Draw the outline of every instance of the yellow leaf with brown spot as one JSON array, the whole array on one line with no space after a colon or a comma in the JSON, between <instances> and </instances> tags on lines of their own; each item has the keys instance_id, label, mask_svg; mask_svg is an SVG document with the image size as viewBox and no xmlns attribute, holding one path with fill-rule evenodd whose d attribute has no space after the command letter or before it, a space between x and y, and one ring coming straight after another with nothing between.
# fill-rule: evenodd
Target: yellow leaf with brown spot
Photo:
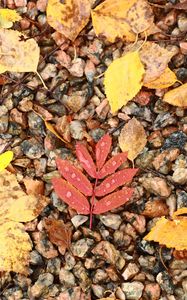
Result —
<instances>
[{"instance_id":1,"label":"yellow leaf with brown spot","mask_svg":"<svg viewBox=\"0 0 187 300\"><path fill-rule=\"evenodd\" d=\"M164 48L153 42L146 42L140 50L140 58L145 67L145 74L143 80L143 85L144 85L151 82L161 76L161 75L168 66L168 63L174 54L175 53Z\"/></svg>"},{"instance_id":2,"label":"yellow leaf with brown spot","mask_svg":"<svg viewBox=\"0 0 187 300\"><path fill-rule=\"evenodd\" d=\"M164 101L174 106L183 107L187 107L187 83L186 83L182 85L181 86L169 91L170 92L165 93L164 98L163 96L163 101Z\"/></svg>"},{"instance_id":3,"label":"yellow leaf with brown spot","mask_svg":"<svg viewBox=\"0 0 187 300\"><path fill-rule=\"evenodd\" d=\"M14 10L5 8L6 9L0 9L0 28L11 28L13 24L13 22L15 22L21 20L21 18L18 13Z\"/></svg>"},{"instance_id":4,"label":"yellow leaf with brown spot","mask_svg":"<svg viewBox=\"0 0 187 300\"><path fill-rule=\"evenodd\" d=\"M177 217L172 220L169 220L164 217L158 220L156 224L151 230L144 238L145 240L149 241L153 241L157 242L162 245L166 245L166 247L170 248L174 248L177 250L183 250L187 249L187 217L179 217L176 212L175 216L173 217L177 216Z\"/></svg>"},{"instance_id":5,"label":"yellow leaf with brown spot","mask_svg":"<svg viewBox=\"0 0 187 300\"><path fill-rule=\"evenodd\" d=\"M0 171L4 170L10 163L12 161L13 157L13 152L11 151L7 151L1 154L0 155Z\"/></svg>"},{"instance_id":6,"label":"yellow leaf with brown spot","mask_svg":"<svg viewBox=\"0 0 187 300\"><path fill-rule=\"evenodd\" d=\"M0 74L6 71L15 72L37 72L37 68L39 59L39 48L35 40L31 38L25 41L20 40L23 35L21 32L8 29L0 29Z\"/></svg>"},{"instance_id":7,"label":"yellow leaf with brown spot","mask_svg":"<svg viewBox=\"0 0 187 300\"><path fill-rule=\"evenodd\" d=\"M122 129L119 138L119 145L122 151L124 152L128 152L128 156L127 156L129 160L133 161L143 149L145 146L147 142L146 134L144 129L142 125L137 119L133 117L130 121L128 121Z\"/></svg>"},{"instance_id":8,"label":"yellow leaf with brown spot","mask_svg":"<svg viewBox=\"0 0 187 300\"><path fill-rule=\"evenodd\" d=\"M150 82L144 84L145 87L152 89L161 89L166 88L174 84L177 80L177 78L174 72L169 69L169 67L167 67L161 75L156 79Z\"/></svg>"},{"instance_id":9,"label":"yellow leaf with brown spot","mask_svg":"<svg viewBox=\"0 0 187 300\"><path fill-rule=\"evenodd\" d=\"M143 65L140 60L139 54L136 50L135 52L130 52L124 55L124 56L113 61L106 71L104 80L105 92L110 105L112 113L116 112L119 109L135 96L141 88L142 84L142 78L144 73L144 69Z\"/></svg>"},{"instance_id":10,"label":"yellow leaf with brown spot","mask_svg":"<svg viewBox=\"0 0 187 300\"><path fill-rule=\"evenodd\" d=\"M91 5L90 0L67 0L63 2L59 0L48 0L47 11L47 20L50 26L52 27L58 32L62 34L67 38L73 41L74 41L80 32L87 24L89 20L91 11Z\"/></svg>"},{"instance_id":11,"label":"yellow leaf with brown spot","mask_svg":"<svg viewBox=\"0 0 187 300\"><path fill-rule=\"evenodd\" d=\"M26 275L28 275L28 267L30 259L30 252L32 249L32 243L29 235L25 232L23 224L11 221L7 221L9 222L4 222L0 223L0 272L8 272L12 271Z\"/></svg>"}]
</instances>

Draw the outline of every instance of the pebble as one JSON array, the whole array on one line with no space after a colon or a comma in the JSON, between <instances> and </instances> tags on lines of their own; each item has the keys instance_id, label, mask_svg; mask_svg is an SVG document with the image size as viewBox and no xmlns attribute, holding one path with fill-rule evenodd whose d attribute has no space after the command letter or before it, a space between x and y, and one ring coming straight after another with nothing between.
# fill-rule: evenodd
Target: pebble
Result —
<instances>
[{"instance_id":1,"label":"pebble","mask_svg":"<svg viewBox=\"0 0 187 300\"><path fill-rule=\"evenodd\" d=\"M88 220L88 217L83 215L75 215L71 220L71 221L73 224L75 228L77 228L83 224Z\"/></svg>"},{"instance_id":2,"label":"pebble","mask_svg":"<svg viewBox=\"0 0 187 300\"><path fill-rule=\"evenodd\" d=\"M123 277L125 281L126 281L133 278L139 271L139 267L134 263L129 263L125 270L122 274Z\"/></svg>"},{"instance_id":3,"label":"pebble","mask_svg":"<svg viewBox=\"0 0 187 300\"><path fill-rule=\"evenodd\" d=\"M145 232L146 228L146 221L144 216L132 213L126 212L125 213L124 211L123 216L127 222L129 222L137 231L137 232L141 234Z\"/></svg>"},{"instance_id":4,"label":"pebble","mask_svg":"<svg viewBox=\"0 0 187 300\"><path fill-rule=\"evenodd\" d=\"M104 282L102 283L106 283L107 278L108 280L108 274L104 271L106 270L101 269L97 269L95 272L94 276L93 277L93 283L95 284Z\"/></svg>"},{"instance_id":5,"label":"pebble","mask_svg":"<svg viewBox=\"0 0 187 300\"><path fill-rule=\"evenodd\" d=\"M156 283L149 283L145 285L144 294L145 300L159 300L160 298L160 291L161 293L159 285Z\"/></svg>"},{"instance_id":6,"label":"pebble","mask_svg":"<svg viewBox=\"0 0 187 300\"><path fill-rule=\"evenodd\" d=\"M35 298L36 296L37 298L39 297L46 293L48 291L48 287L53 284L54 278L55 277L51 274L49 273L46 273L39 275L38 279L35 283L30 289L30 296Z\"/></svg>"},{"instance_id":7,"label":"pebble","mask_svg":"<svg viewBox=\"0 0 187 300\"><path fill-rule=\"evenodd\" d=\"M92 286L91 287L93 292L95 296L99 299L103 298L105 290L104 287L101 286L96 284L92 284Z\"/></svg>"},{"instance_id":8,"label":"pebble","mask_svg":"<svg viewBox=\"0 0 187 300\"><path fill-rule=\"evenodd\" d=\"M84 133L85 129L82 122L81 122L77 120L73 120L75 121L71 121L70 126L70 131L72 138L74 138L76 140L82 140L84 136Z\"/></svg>"},{"instance_id":9,"label":"pebble","mask_svg":"<svg viewBox=\"0 0 187 300\"><path fill-rule=\"evenodd\" d=\"M177 202L177 209L184 207L187 207L187 193L184 191L177 191L177 200L176 198Z\"/></svg>"},{"instance_id":10,"label":"pebble","mask_svg":"<svg viewBox=\"0 0 187 300\"><path fill-rule=\"evenodd\" d=\"M43 260L41 255L35 250L33 250L30 254L30 263L34 265L41 265L43 264Z\"/></svg>"},{"instance_id":11,"label":"pebble","mask_svg":"<svg viewBox=\"0 0 187 300\"><path fill-rule=\"evenodd\" d=\"M118 229L122 222L122 218L119 215L115 214L109 214L105 215L101 215L100 217L100 220L105 226L113 229L116 230Z\"/></svg>"},{"instance_id":12,"label":"pebble","mask_svg":"<svg viewBox=\"0 0 187 300\"><path fill-rule=\"evenodd\" d=\"M69 71L71 75L78 77L82 77L84 73L85 63L85 61L84 60L80 58L77 58L73 60L72 63L72 65L69 69L68 67L68 71Z\"/></svg>"},{"instance_id":13,"label":"pebble","mask_svg":"<svg viewBox=\"0 0 187 300\"><path fill-rule=\"evenodd\" d=\"M175 289L171 279L166 271L158 273L157 277L156 275L156 280L161 288L163 290L169 294L173 294L174 290Z\"/></svg>"},{"instance_id":14,"label":"pebble","mask_svg":"<svg viewBox=\"0 0 187 300\"><path fill-rule=\"evenodd\" d=\"M168 215L169 211L168 207L165 202L164 200L158 199L154 199L156 200L146 202L144 211L142 213L143 215L148 217L151 218L159 217Z\"/></svg>"},{"instance_id":15,"label":"pebble","mask_svg":"<svg viewBox=\"0 0 187 300\"><path fill-rule=\"evenodd\" d=\"M44 233L36 232L33 235L33 237L36 243L36 247L35 247L38 252L44 257L48 259L53 258L58 256L58 252L55 249L52 243L49 241Z\"/></svg>"},{"instance_id":16,"label":"pebble","mask_svg":"<svg viewBox=\"0 0 187 300\"><path fill-rule=\"evenodd\" d=\"M90 60L89 59L86 63L84 70L85 75L88 81L88 82L92 83L95 75L96 73L96 69L94 63Z\"/></svg>"},{"instance_id":17,"label":"pebble","mask_svg":"<svg viewBox=\"0 0 187 300\"><path fill-rule=\"evenodd\" d=\"M120 254L118 250L114 247L114 245L107 241L101 241L95 246L91 252L95 255L102 258L103 259L107 262L113 264L115 264L119 258L119 254Z\"/></svg>"},{"instance_id":18,"label":"pebble","mask_svg":"<svg viewBox=\"0 0 187 300\"><path fill-rule=\"evenodd\" d=\"M75 257L71 254L67 252L66 251L65 258L65 263L64 268L67 270L72 270L76 263Z\"/></svg>"},{"instance_id":19,"label":"pebble","mask_svg":"<svg viewBox=\"0 0 187 300\"><path fill-rule=\"evenodd\" d=\"M166 137L164 144L162 148L164 150L170 148L178 148L182 150L183 148L184 150L184 147L187 141L187 135L181 131L179 131L172 133L167 139Z\"/></svg>"},{"instance_id":20,"label":"pebble","mask_svg":"<svg viewBox=\"0 0 187 300\"><path fill-rule=\"evenodd\" d=\"M78 278L80 287L81 287L83 291L89 290L89 289L91 285L91 280L88 276L88 274L81 262L79 261L75 266L73 270L73 272L76 278Z\"/></svg>"},{"instance_id":21,"label":"pebble","mask_svg":"<svg viewBox=\"0 0 187 300\"><path fill-rule=\"evenodd\" d=\"M54 78L57 74L57 69L55 64L49 63L48 63L40 73L41 76L43 80L48 80L50 78Z\"/></svg>"},{"instance_id":22,"label":"pebble","mask_svg":"<svg viewBox=\"0 0 187 300\"><path fill-rule=\"evenodd\" d=\"M46 269L48 273L50 273L56 276L58 276L58 275L60 271L61 263L61 259L57 257L50 259L47 261L47 269Z\"/></svg>"},{"instance_id":23,"label":"pebble","mask_svg":"<svg viewBox=\"0 0 187 300\"><path fill-rule=\"evenodd\" d=\"M66 268L61 268L59 274L59 278L61 285L62 283L64 287L72 287L76 285L75 278L75 277L72 272L69 272L71 271L64 269Z\"/></svg>"},{"instance_id":24,"label":"pebble","mask_svg":"<svg viewBox=\"0 0 187 300\"><path fill-rule=\"evenodd\" d=\"M65 106L69 108L70 110L74 112L78 112L81 108L83 108L86 103L86 97L84 95L80 95L83 93L78 92L74 94L65 98L64 96L63 101L63 102Z\"/></svg>"},{"instance_id":25,"label":"pebble","mask_svg":"<svg viewBox=\"0 0 187 300\"><path fill-rule=\"evenodd\" d=\"M172 176L172 178L175 183L183 185L187 183L187 169L185 168L177 168L174 172Z\"/></svg>"},{"instance_id":26,"label":"pebble","mask_svg":"<svg viewBox=\"0 0 187 300\"><path fill-rule=\"evenodd\" d=\"M8 128L8 124L9 126L8 121L8 115L3 115L1 116L0 129L0 134L7 132Z\"/></svg>"},{"instance_id":27,"label":"pebble","mask_svg":"<svg viewBox=\"0 0 187 300\"><path fill-rule=\"evenodd\" d=\"M84 239L81 239L74 243L72 243L71 248L71 250L74 256L81 257L81 258L84 257L89 250L90 248L94 243L95 242L91 239L87 238L82 238Z\"/></svg>"},{"instance_id":28,"label":"pebble","mask_svg":"<svg viewBox=\"0 0 187 300\"><path fill-rule=\"evenodd\" d=\"M36 113L32 112L29 112L28 115L28 123L30 131L35 135L38 135L39 136L44 134L44 130L45 126L44 127L44 122L41 117L39 117Z\"/></svg>"},{"instance_id":29,"label":"pebble","mask_svg":"<svg viewBox=\"0 0 187 300\"><path fill-rule=\"evenodd\" d=\"M0 113L0 117L1 117L7 114L8 113L8 109L5 105L1 105Z\"/></svg>"},{"instance_id":30,"label":"pebble","mask_svg":"<svg viewBox=\"0 0 187 300\"><path fill-rule=\"evenodd\" d=\"M45 152L44 147L43 149L43 144L39 142L39 141L34 138L29 138L31 139L25 140L21 143L21 149L26 156L31 159L39 159Z\"/></svg>"},{"instance_id":31,"label":"pebble","mask_svg":"<svg viewBox=\"0 0 187 300\"><path fill-rule=\"evenodd\" d=\"M137 300L141 298L144 287L144 286L141 282L135 281L131 281L133 282L122 283L121 287L123 291L125 294L127 300Z\"/></svg>"},{"instance_id":32,"label":"pebble","mask_svg":"<svg viewBox=\"0 0 187 300\"><path fill-rule=\"evenodd\" d=\"M178 19L178 27L181 32L187 32L187 18L184 13L184 15L181 14Z\"/></svg>"},{"instance_id":33,"label":"pebble","mask_svg":"<svg viewBox=\"0 0 187 300\"><path fill-rule=\"evenodd\" d=\"M165 179L158 177L148 177L146 178L140 178L139 180L142 184L145 189L150 192L156 195L158 195L164 197L169 197L171 193L171 189L167 184Z\"/></svg>"}]
</instances>

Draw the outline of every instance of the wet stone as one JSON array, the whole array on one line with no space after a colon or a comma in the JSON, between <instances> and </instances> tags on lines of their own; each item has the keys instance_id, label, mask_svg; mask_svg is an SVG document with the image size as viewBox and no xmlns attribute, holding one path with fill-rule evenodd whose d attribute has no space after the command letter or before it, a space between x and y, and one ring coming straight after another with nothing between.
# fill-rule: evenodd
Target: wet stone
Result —
<instances>
[{"instance_id":1,"label":"wet stone","mask_svg":"<svg viewBox=\"0 0 187 300\"><path fill-rule=\"evenodd\" d=\"M84 257L87 252L88 252L90 248L94 243L94 241L93 240L88 238L83 238L85 239L81 239L74 243L72 243L71 248L73 255L77 256L78 257Z\"/></svg>"},{"instance_id":2,"label":"wet stone","mask_svg":"<svg viewBox=\"0 0 187 300\"><path fill-rule=\"evenodd\" d=\"M58 275L60 270L61 262L60 258L54 257L56 258L49 259L47 263L47 270L46 268L47 272L48 272L52 274L57 276Z\"/></svg>"},{"instance_id":3,"label":"wet stone","mask_svg":"<svg viewBox=\"0 0 187 300\"><path fill-rule=\"evenodd\" d=\"M51 274L49 273L45 273L40 275L39 275L38 279L32 287L31 286L30 293L32 297L39 297L43 295L41 294L45 294L48 290L48 287L53 284L54 278L55 277Z\"/></svg>"},{"instance_id":4,"label":"wet stone","mask_svg":"<svg viewBox=\"0 0 187 300\"><path fill-rule=\"evenodd\" d=\"M43 147L41 143L39 142L35 138L31 138L31 139L23 141L21 144L21 148L24 154L31 159L40 158L45 152Z\"/></svg>"},{"instance_id":5,"label":"wet stone","mask_svg":"<svg viewBox=\"0 0 187 300\"><path fill-rule=\"evenodd\" d=\"M69 271L63 268L61 268L59 273L59 277L60 283L64 285L64 287L72 287L76 285L75 278L72 272Z\"/></svg>"},{"instance_id":6,"label":"wet stone","mask_svg":"<svg viewBox=\"0 0 187 300\"><path fill-rule=\"evenodd\" d=\"M105 215L102 215L100 216L100 220L105 226L113 229L116 230L118 229L122 221L121 217L119 215L115 214L109 214Z\"/></svg>"},{"instance_id":7,"label":"wet stone","mask_svg":"<svg viewBox=\"0 0 187 300\"><path fill-rule=\"evenodd\" d=\"M137 300L141 298L144 287L144 286L141 282L135 281L127 283L122 283L121 288L122 286L123 293L124 291L127 300Z\"/></svg>"}]
</instances>

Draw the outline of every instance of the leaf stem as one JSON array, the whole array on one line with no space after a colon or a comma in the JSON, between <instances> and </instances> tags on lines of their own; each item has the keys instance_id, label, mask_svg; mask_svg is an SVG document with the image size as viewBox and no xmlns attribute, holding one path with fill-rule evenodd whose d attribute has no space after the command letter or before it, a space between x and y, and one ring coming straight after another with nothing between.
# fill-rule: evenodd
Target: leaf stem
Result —
<instances>
[{"instance_id":1,"label":"leaf stem","mask_svg":"<svg viewBox=\"0 0 187 300\"><path fill-rule=\"evenodd\" d=\"M48 88L45 84L43 79L39 73L38 72L37 70L36 72L35 72L41 81L44 87L44 88L48 90Z\"/></svg>"},{"instance_id":2,"label":"leaf stem","mask_svg":"<svg viewBox=\"0 0 187 300\"><path fill-rule=\"evenodd\" d=\"M90 218L90 229L92 229L93 214L93 210L95 202L95 190L97 186L98 180L97 176L94 184L93 193L91 199L91 203Z\"/></svg>"}]
</instances>

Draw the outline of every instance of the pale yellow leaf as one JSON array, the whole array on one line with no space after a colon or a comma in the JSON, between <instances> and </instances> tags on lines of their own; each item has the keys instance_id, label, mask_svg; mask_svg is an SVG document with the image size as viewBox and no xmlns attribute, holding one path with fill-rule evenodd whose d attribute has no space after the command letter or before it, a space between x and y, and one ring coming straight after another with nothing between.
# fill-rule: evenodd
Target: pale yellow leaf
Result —
<instances>
[{"instance_id":1,"label":"pale yellow leaf","mask_svg":"<svg viewBox=\"0 0 187 300\"><path fill-rule=\"evenodd\" d=\"M12 271L26 275L28 274L28 269L27 267L29 263L30 257L30 252L32 248L32 243L28 234L25 232L23 224L11 221L9 221L4 223L4 222L0 224L0 272L4 271L8 272Z\"/></svg>"},{"instance_id":2,"label":"pale yellow leaf","mask_svg":"<svg viewBox=\"0 0 187 300\"><path fill-rule=\"evenodd\" d=\"M183 214L187 215L187 207L183 207L177 210L177 211L173 213L172 218L174 219L180 217L180 215L185 215Z\"/></svg>"},{"instance_id":3,"label":"pale yellow leaf","mask_svg":"<svg viewBox=\"0 0 187 300\"><path fill-rule=\"evenodd\" d=\"M0 28L11 28L13 24L13 22L21 20L21 18L18 13L14 10L5 8L6 9L0 9Z\"/></svg>"},{"instance_id":4,"label":"pale yellow leaf","mask_svg":"<svg viewBox=\"0 0 187 300\"><path fill-rule=\"evenodd\" d=\"M113 61L106 71L104 80L105 90L106 95L110 104L112 113L116 112L119 109L135 96L141 88L142 84L142 78L144 73L144 69L143 65L140 60L139 54L136 50L135 52L130 52L126 54L122 57Z\"/></svg>"},{"instance_id":5,"label":"pale yellow leaf","mask_svg":"<svg viewBox=\"0 0 187 300\"><path fill-rule=\"evenodd\" d=\"M13 157L13 152L11 151L7 151L1 154L0 155L0 171L4 170L10 163L12 161Z\"/></svg>"},{"instance_id":6,"label":"pale yellow leaf","mask_svg":"<svg viewBox=\"0 0 187 300\"><path fill-rule=\"evenodd\" d=\"M127 156L129 160L133 161L143 149L145 146L147 142L146 134L144 129L140 122L135 118L133 117L122 129L119 138L119 145L122 151L124 152L128 152L128 156Z\"/></svg>"},{"instance_id":7,"label":"pale yellow leaf","mask_svg":"<svg viewBox=\"0 0 187 300\"><path fill-rule=\"evenodd\" d=\"M20 32L9 29L0 29L0 74L6 71L15 72L37 72L37 67L39 59L39 48L35 40L31 38L26 41L22 41L20 37L24 35Z\"/></svg>"},{"instance_id":8,"label":"pale yellow leaf","mask_svg":"<svg viewBox=\"0 0 187 300\"><path fill-rule=\"evenodd\" d=\"M64 1L56 0L48 0L47 11L47 20L50 26L54 28L58 32L62 34L69 39L73 41L74 41L80 32L87 24L89 20L91 11L91 7L90 0L67 0L63 2Z\"/></svg>"},{"instance_id":9,"label":"pale yellow leaf","mask_svg":"<svg viewBox=\"0 0 187 300\"><path fill-rule=\"evenodd\" d=\"M177 80L177 78L174 72L172 71L167 67L161 75L156 79L150 82L144 84L145 87L152 89L161 89L166 88L174 84Z\"/></svg>"},{"instance_id":10,"label":"pale yellow leaf","mask_svg":"<svg viewBox=\"0 0 187 300\"><path fill-rule=\"evenodd\" d=\"M187 83L186 83L182 85L181 86L169 91L170 92L165 93L164 98L163 96L163 101L164 101L172 105L180 107L186 107L187 105Z\"/></svg>"},{"instance_id":11,"label":"pale yellow leaf","mask_svg":"<svg viewBox=\"0 0 187 300\"><path fill-rule=\"evenodd\" d=\"M1 185L0 194L0 208L1 206L0 215L0 220L8 219L8 220L20 222L27 222L32 220L38 216L44 208L49 202L48 198L41 195L27 195L22 189L18 183L15 175L5 170L0 173L0 187Z\"/></svg>"}]
</instances>

